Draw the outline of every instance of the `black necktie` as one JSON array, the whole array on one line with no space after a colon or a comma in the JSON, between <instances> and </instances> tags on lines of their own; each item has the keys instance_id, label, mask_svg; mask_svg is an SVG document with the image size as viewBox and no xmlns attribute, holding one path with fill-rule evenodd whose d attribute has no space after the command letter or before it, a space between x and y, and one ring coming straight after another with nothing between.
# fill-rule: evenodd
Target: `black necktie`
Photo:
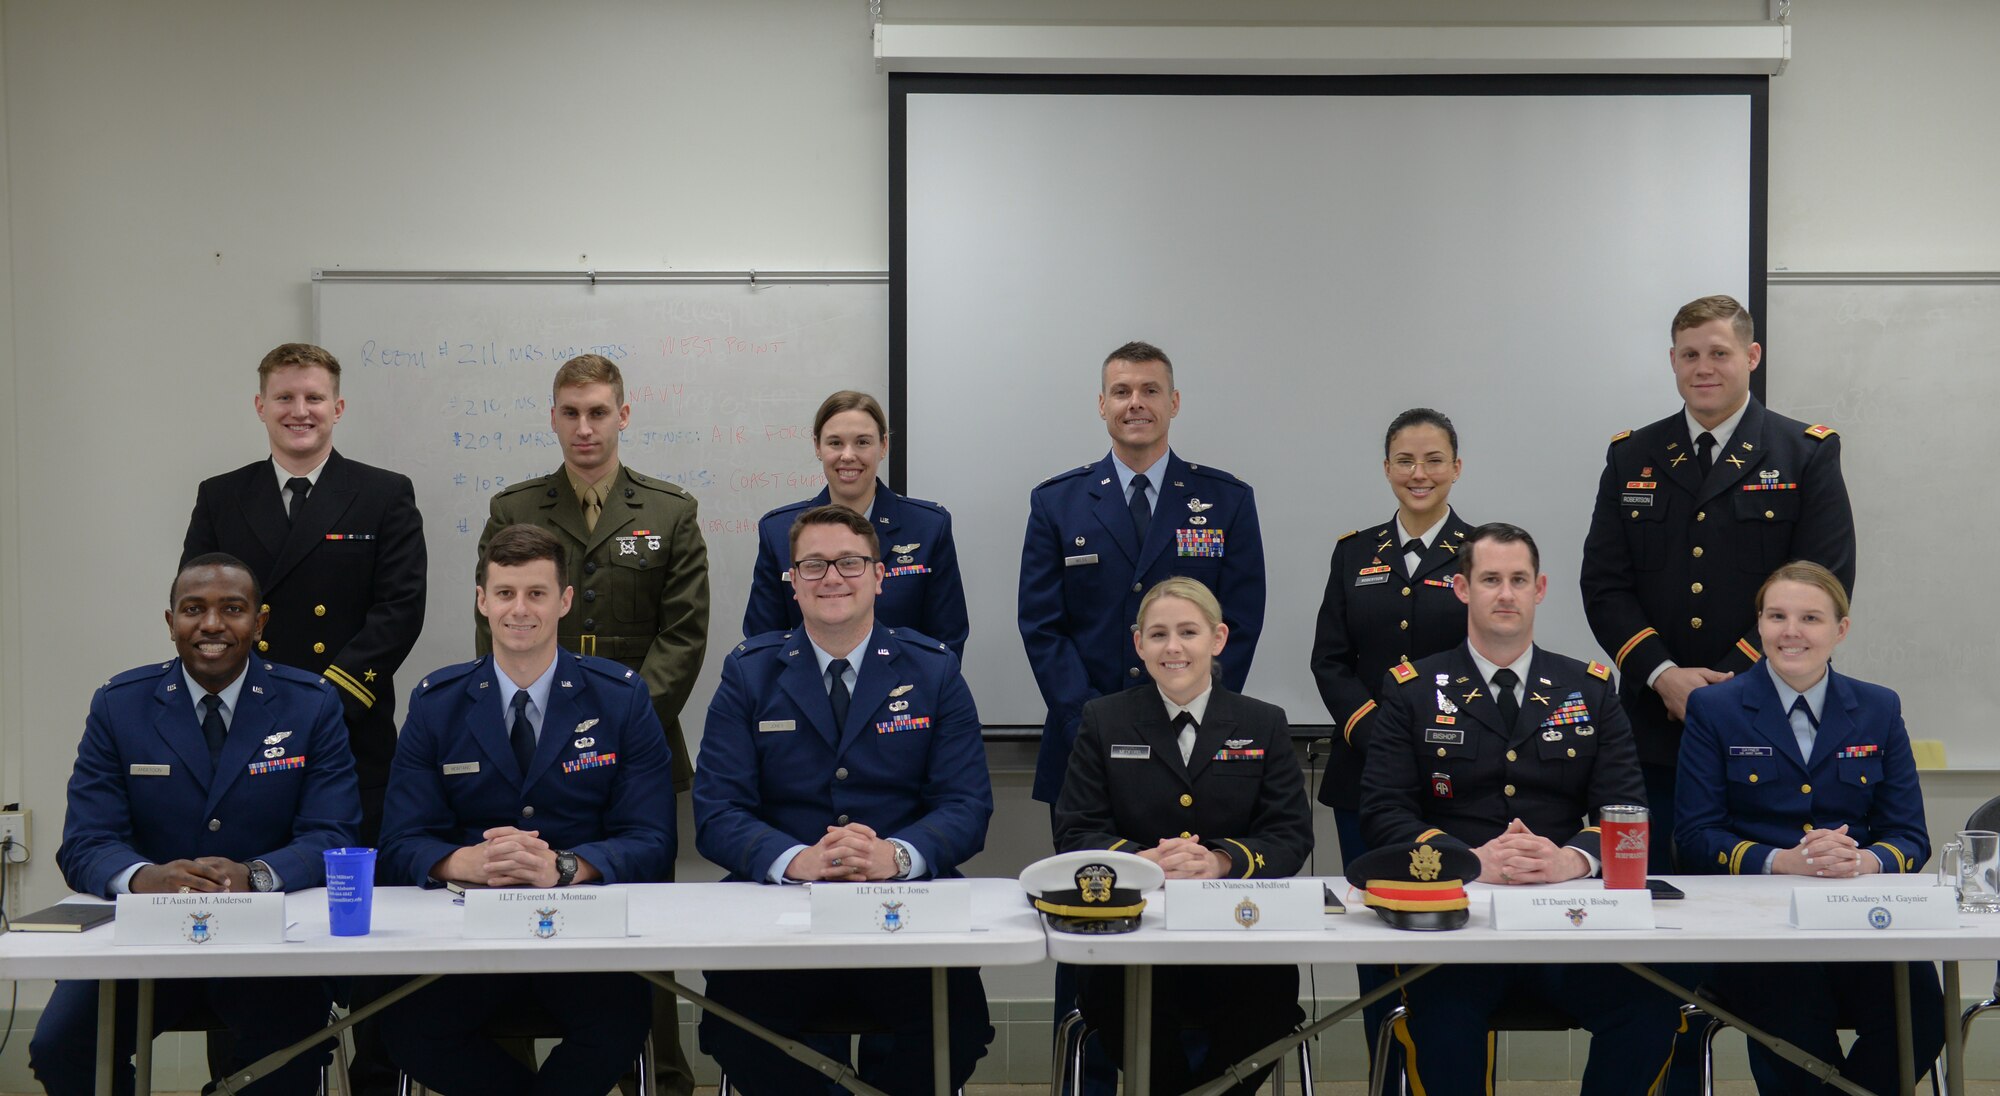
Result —
<instances>
[{"instance_id":1,"label":"black necktie","mask_svg":"<svg viewBox=\"0 0 2000 1096\"><path fill-rule=\"evenodd\" d=\"M1712 433L1704 432L1695 440L1698 467L1703 477L1706 477L1712 468L1716 441Z\"/></svg>"},{"instance_id":2,"label":"black necktie","mask_svg":"<svg viewBox=\"0 0 2000 1096\"><path fill-rule=\"evenodd\" d=\"M1520 679L1511 669L1502 667L1494 672L1491 683L1498 689L1497 702L1504 726L1511 730L1517 721L1519 713L1519 703L1514 690Z\"/></svg>"},{"instance_id":3,"label":"black necktie","mask_svg":"<svg viewBox=\"0 0 2000 1096\"><path fill-rule=\"evenodd\" d=\"M1414 554L1421 558L1426 549L1425 545L1421 538L1412 538L1404 544L1403 549L1406 554Z\"/></svg>"},{"instance_id":4,"label":"black necktie","mask_svg":"<svg viewBox=\"0 0 2000 1096\"><path fill-rule=\"evenodd\" d=\"M1149 525L1151 511L1146 498L1146 492L1150 486L1147 476L1142 473L1133 476L1129 505L1136 535L1143 542Z\"/></svg>"},{"instance_id":5,"label":"black necktie","mask_svg":"<svg viewBox=\"0 0 2000 1096\"><path fill-rule=\"evenodd\" d=\"M291 477L286 484L286 489L292 494L288 512L288 520L295 522L312 488L312 482L304 477Z\"/></svg>"},{"instance_id":6,"label":"black necktie","mask_svg":"<svg viewBox=\"0 0 2000 1096\"><path fill-rule=\"evenodd\" d=\"M201 704L204 709L202 727L212 764L219 760L226 735L226 728L221 715L221 699L213 693L203 696Z\"/></svg>"},{"instance_id":7,"label":"black necktie","mask_svg":"<svg viewBox=\"0 0 2000 1096\"><path fill-rule=\"evenodd\" d=\"M1198 724L1191 713L1184 710L1175 717L1172 724L1176 731L1177 743L1184 765L1191 760L1195 734L1198 729Z\"/></svg>"},{"instance_id":8,"label":"black necktie","mask_svg":"<svg viewBox=\"0 0 2000 1096\"><path fill-rule=\"evenodd\" d=\"M531 764L536 747L535 734L527 713L529 694L526 689L517 689L511 701L510 742L519 768L524 779Z\"/></svg>"},{"instance_id":9,"label":"black necktie","mask_svg":"<svg viewBox=\"0 0 2000 1096\"><path fill-rule=\"evenodd\" d=\"M844 677L850 666L846 659L834 659L829 663L828 670L829 678L828 695L835 719L837 729L844 728L849 711L851 696Z\"/></svg>"},{"instance_id":10,"label":"black necktie","mask_svg":"<svg viewBox=\"0 0 2000 1096\"><path fill-rule=\"evenodd\" d=\"M1803 695L1798 695L1789 711L1794 713L1803 712L1812 727L1816 730L1818 726L1818 722L1809 703Z\"/></svg>"}]
</instances>

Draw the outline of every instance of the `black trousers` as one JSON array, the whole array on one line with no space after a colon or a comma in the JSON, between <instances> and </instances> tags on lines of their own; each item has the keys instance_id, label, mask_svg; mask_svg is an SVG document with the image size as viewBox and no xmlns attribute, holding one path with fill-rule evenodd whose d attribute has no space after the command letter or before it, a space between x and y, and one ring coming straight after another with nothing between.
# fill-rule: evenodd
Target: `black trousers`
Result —
<instances>
[{"instance_id":1,"label":"black trousers","mask_svg":"<svg viewBox=\"0 0 2000 1096\"><path fill-rule=\"evenodd\" d=\"M1152 1021L1150 1027L1152 1084L1159 1092L1183 1092L1223 1075L1226 1069L1294 1029L1305 1016L1298 1004L1298 971L1296 966L1158 966L1153 971ZM1125 1018L1124 967L1085 966L1080 1006L1088 1025L1097 1030L1106 1053L1121 1069ZM1250 1080L1227 1089L1229 1096L1251 1096L1272 1070L1268 1065Z\"/></svg>"}]
</instances>

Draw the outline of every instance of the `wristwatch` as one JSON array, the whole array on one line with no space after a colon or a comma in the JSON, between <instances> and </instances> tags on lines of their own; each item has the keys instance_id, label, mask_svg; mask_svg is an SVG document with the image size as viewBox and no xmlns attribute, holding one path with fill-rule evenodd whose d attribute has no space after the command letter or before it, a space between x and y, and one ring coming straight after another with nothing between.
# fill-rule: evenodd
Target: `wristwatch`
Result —
<instances>
[{"instance_id":1,"label":"wristwatch","mask_svg":"<svg viewBox=\"0 0 2000 1096\"><path fill-rule=\"evenodd\" d=\"M250 883L254 891L261 892L269 892L276 888L276 880L274 874L266 862L259 860L252 860L248 865Z\"/></svg>"},{"instance_id":2,"label":"wristwatch","mask_svg":"<svg viewBox=\"0 0 2000 1096\"><path fill-rule=\"evenodd\" d=\"M579 865L578 857L574 852L566 850L556 850L555 857L557 872L556 887L566 887L572 884L577 874Z\"/></svg>"},{"instance_id":3,"label":"wristwatch","mask_svg":"<svg viewBox=\"0 0 2000 1096\"><path fill-rule=\"evenodd\" d=\"M895 879L908 879L913 866L913 862L910 850L900 842L891 842L893 848L896 867Z\"/></svg>"}]
</instances>

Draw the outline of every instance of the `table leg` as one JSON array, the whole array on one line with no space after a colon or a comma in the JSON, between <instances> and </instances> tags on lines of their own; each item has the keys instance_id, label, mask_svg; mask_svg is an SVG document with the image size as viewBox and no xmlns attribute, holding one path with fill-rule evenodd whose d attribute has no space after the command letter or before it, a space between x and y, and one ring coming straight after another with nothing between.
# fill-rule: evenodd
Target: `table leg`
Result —
<instances>
[{"instance_id":1,"label":"table leg","mask_svg":"<svg viewBox=\"0 0 2000 1096\"><path fill-rule=\"evenodd\" d=\"M1914 1058L1910 990L1909 986L1910 964L1902 962L1891 963L1897 1031L1898 1090L1902 1096L1914 1096Z\"/></svg>"},{"instance_id":2,"label":"table leg","mask_svg":"<svg viewBox=\"0 0 2000 1096\"><path fill-rule=\"evenodd\" d=\"M933 1064L933 1087L937 1096L951 1096L947 969L940 967L931 970L932 1028L934 1049Z\"/></svg>"},{"instance_id":3,"label":"table leg","mask_svg":"<svg viewBox=\"0 0 2000 1096\"><path fill-rule=\"evenodd\" d=\"M95 1090L97 1096L112 1096L117 985L116 980L106 979L99 983L98 1016L98 1039L96 1051Z\"/></svg>"},{"instance_id":4,"label":"table leg","mask_svg":"<svg viewBox=\"0 0 2000 1096\"><path fill-rule=\"evenodd\" d=\"M140 979L137 983L137 999L135 1023L135 1093L152 1093L153 1041L152 1037L155 1001L154 997L155 985L152 979Z\"/></svg>"},{"instance_id":5,"label":"table leg","mask_svg":"<svg viewBox=\"0 0 2000 1096\"><path fill-rule=\"evenodd\" d=\"M1945 1025L1945 1051L1946 1075L1943 1081L1948 1096L1966 1096L1963 1034L1960 1015L1960 971L1957 961L1945 961L1943 965L1943 1005Z\"/></svg>"},{"instance_id":6,"label":"table leg","mask_svg":"<svg viewBox=\"0 0 2000 1096\"><path fill-rule=\"evenodd\" d=\"M1125 1012L1127 1029L1124 1035L1125 1050L1123 1066L1126 1096L1150 1096L1150 1032L1152 1007L1151 994L1154 972L1149 964L1125 967Z\"/></svg>"}]
</instances>

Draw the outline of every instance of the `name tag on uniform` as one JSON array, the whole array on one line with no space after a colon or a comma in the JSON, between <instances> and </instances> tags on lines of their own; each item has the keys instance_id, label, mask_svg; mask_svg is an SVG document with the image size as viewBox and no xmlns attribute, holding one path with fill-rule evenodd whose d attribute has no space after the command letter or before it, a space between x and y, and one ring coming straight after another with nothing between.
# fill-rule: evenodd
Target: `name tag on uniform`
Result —
<instances>
[{"instance_id":1,"label":"name tag on uniform","mask_svg":"<svg viewBox=\"0 0 2000 1096\"><path fill-rule=\"evenodd\" d=\"M1728 750L1728 756L1735 757L1766 757L1773 756L1773 748L1766 746L1730 746Z\"/></svg>"},{"instance_id":2,"label":"name tag on uniform","mask_svg":"<svg viewBox=\"0 0 2000 1096\"><path fill-rule=\"evenodd\" d=\"M171 775L171 766L164 764L132 764L129 768L129 776L152 776L165 777Z\"/></svg>"},{"instance_id":3,"label":"name tag on uniform","mask_svg":"<svg viewBox=\"0 0 2000 1096\"><path fill-rule=\"evenodd\" d=\"M797 726L796 721L789 719L785 720L768 720L759 722L758 729L759 733L795 731Z\"/></svg>"},{"instance_id":4,"label":"name tag on uniform","mask_svg":"<svg viewBox=\"0 0 2000 1096\"><path fill-rule=\"evenodd\" d=\"M1457 745L1464 742L1465 731L1459 729L1429 728L1425 730L1424 739L1425 743Z\"/></svg>"},{"instance_id":5,"label":"name tag on uniform","mask_svg":"<svg viewBox=\"0 0 2000 1096\"><path fill-rule=\"evenodd\" d=\"M454 775L475 774L480 771L480 762L469 762L467 763L453 763L442 765L442 775Z\"/></svg>"},{"instance_id":6,"label":"name tag on uniform","mask_svg":"<svg viewBox=\"0 0 2000 1096\"><path fill-rule=\"evenodd\" d=\"M1063 560L1066 567L1094 564L1099 563L1099 555L1095 553L1067 556Z\"/></svg>"},{"instance_id":7,"label":"name tag on uniform","mask_svg":"<svg viewBox=\"0 0 2000 1096\"><path fill-rule=\"evenodd\" d=\"M1111 758L1116 759L1150 759L1150 746L1145 744L1112 744L1111 749Z\"/></svg>"},{"instance_id":8,"label":"name tag on uniform","mask_svg":"<svg viewBox=\"0 0 2000 1096\"><path fill-rule=\"evenodd\" d=\"M1354 584L1357 587L1386 583L1392 577L1388 574L1374 574L1372 575L1364 575L1357 578Z\"/></svg>"},{"instance_id":9,"label":"name tag on uniform","mask_svg":"<svg viewBox=\"0 0 2000 1096\"><path fill-rule=\"evenodd\" d=\"M1649 507L1653 505L1654 496L1650 494L1625 494L1621 496L1621 503L1627 505Z\"/></svg>"}]
</instances>

